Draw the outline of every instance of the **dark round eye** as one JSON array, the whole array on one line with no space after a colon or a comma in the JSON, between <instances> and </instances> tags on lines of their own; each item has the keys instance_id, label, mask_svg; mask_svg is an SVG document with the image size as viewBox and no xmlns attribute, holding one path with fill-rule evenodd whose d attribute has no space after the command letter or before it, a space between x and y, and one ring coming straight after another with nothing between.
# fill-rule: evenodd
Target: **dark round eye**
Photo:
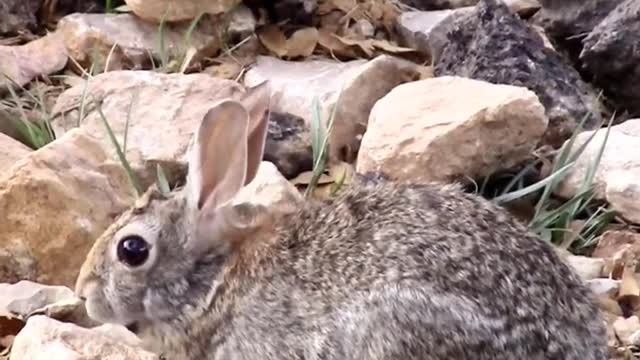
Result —
<instances>
[{"instance_id":1,"label":"dark round eye","mask_svg":"<svg viewBox=\"0 0 640 360\"><path fill-rule=\"evenodd\" d=\"M121 239L117 246L117 256L120 261L130 266L135 267L142 265L148 259L150 246L143 238L137 235L130 235Z\"/></svg>"}]
</instances>

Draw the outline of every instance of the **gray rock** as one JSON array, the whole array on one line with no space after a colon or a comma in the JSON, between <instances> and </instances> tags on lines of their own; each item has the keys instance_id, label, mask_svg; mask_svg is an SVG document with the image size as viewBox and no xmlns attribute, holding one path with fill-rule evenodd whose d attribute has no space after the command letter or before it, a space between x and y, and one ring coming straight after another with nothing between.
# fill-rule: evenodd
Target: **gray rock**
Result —
<instances>
[{"instance_id":1,"label":"gray rock","mask_svg":"<svg viewBox=\"0 0 640 360\"><path fill-rule=\"evenodd\" d=\"M444 50L434 69L436 76L451 75L463 76L495 83L523 86L535 92L544 106L549 120L549 126L542 142L555 146L558 146L571 135L576 126L584 117L588 116L585 127L591 130L601 122L600 105L593 89L583 81L577 71L564 61L561 56L546 46L542 37L515 14L511 13L505 4L498 0L482 0L475 9L474 14L458 19L454 30L448 33L449 45Z\"/></svg>"},{"instance_id":2,"label":"gray rock","mask_svg":"<svg viewBox=\"0 0 640 360\"><path fill-rule=\"evenodd\" d=\"M548 35L553 38L566 40L567 37L579 35L585 36L608 15L608 13L625 0L539 0L543 8L533 16L533 22L538 25L544 28Z\"/></svg>"},{"instance_id":3,"label":"gray rock","mask_svg":"<svg viewBox=\"0 0 640 360\"><path fill-rule=\"evenodd\" d=\"M42 4L43 0L2 0L0 3L0 35L11 35L25 30L34 31L38 24L36 15Z\"/></svg>"},{"instance_id":4,"label":"gray rock","mask_svg":"<svg viewBox=\"0 0 640 360\"><path fill-rule=\"evenodd\" d=\"M303 172L312 170L313 166L313 156L312 152L310 130L304 119L293 114L277 112L271 112L268 128L267 139L265 145L264 160L273 163L283 176L287 179L291 179Z\"/></svg>"},{"instance_id":5,"label":"gray rock","mask_svg":"<svg viewBox=\"0 0 640 360\"><path fill-rule=\"evenodd\" d=\"M401 0L400 2L413 8L420 10L432 10L451 9L475 5L479 0Z\"/></svg>"},{"instance_id":6,"label":"gray rock","mask_svg":"<svg viewBox=\"0 0 640 360\"><path fill-rule=\"evenodd\" d=\"M635 116L640 115L640 41L638 37L640 33L640 1L634 0L628 0L617 6L583 41L584 47L580 57L586 69L593 74L593 82L602 87L615 103L628 110Z\"/></svg>"}]
</instances>

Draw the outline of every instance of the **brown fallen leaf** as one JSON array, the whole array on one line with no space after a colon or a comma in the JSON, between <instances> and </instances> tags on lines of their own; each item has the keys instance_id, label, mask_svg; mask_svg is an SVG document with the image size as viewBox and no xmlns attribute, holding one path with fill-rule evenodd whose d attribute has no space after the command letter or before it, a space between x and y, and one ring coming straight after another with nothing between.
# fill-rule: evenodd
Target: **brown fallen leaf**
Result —
<instances>
[{"instance_id":1,"label":"brown fallen leaf","mask_svg":"<svg viewBox=\"0 0 640 360\"><path fill-rule=\"evenodd\" d=\"M320 29L318 32L318 41L319 45L326 49L331 57L357 58L360 57L359 52L352 46L346 44L338 39L335 34L325 29Z\"/></svg>"},{"instance_id":2,"label":"brown fallen leaf","mask_svg":"<svg viewBox=\"0 0 640 360\"><path fill-rule=\"evenodd\" d=\"M237 79L242 72L243 68L239 63L231 61L223 62L219 64L208 67L203 71L206 73L218 78L233 80Z\"/></svg>"},{"instance_id":3,"label":"brown fallen leaf","mask_svg":"<svg viewBox=\"0 0 640 360\"><path fill-rule=\"evenodd\" d=\"M638 283L632 268L627 266L626 266L623 271L619 293L618 295L619 297L628 296L640 297L640 287Z\"/></svg>"},{"instance_id":4,"label":"brown fallen leaf","mask_svg":"<svg viewBox=\"0 0 640 360\"><path fill-rule=\"evenodd\" d=\"M312 27L308 27L299 30L292 34L292 35L286 42L286 56L290 58L301 57L308 57L313 53L318 43L319 37L318 30Z\"/></svg>"},{"instance_id":5,"label":"brown fallen leaf","mask_svg":"<svg viewBox=\"0 0 640 360\"><path fill-rule=\"evenodd\" d=\"M264 27L257 31L258 37L263 45L270 51L275 54L279 57L284 57L287 53L287 40L284 34L278 26L274 25L268 25Z\"/></svg>"}]
</instances>

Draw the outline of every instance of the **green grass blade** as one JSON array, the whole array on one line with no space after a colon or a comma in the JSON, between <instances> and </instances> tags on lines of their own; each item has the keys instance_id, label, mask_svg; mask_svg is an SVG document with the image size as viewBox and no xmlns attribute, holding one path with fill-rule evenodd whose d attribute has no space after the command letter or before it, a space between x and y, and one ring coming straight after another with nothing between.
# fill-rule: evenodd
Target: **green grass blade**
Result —
<instances>
[{"instance_id":1,"label":"green grass blade","mask_svg":"<svg viewBox=\"0 0 640 360\"><path fill-rule=\"evenodd\" d=\"M569 163L548 176L546 178L526 187L519 190L504 194L493 199L494 202L501 204L509 202L523 197L539 190L546 187L565 175L570 168L573 167L574 163Z\"/></svg>"},{"instance_id":2,"label":"green grass blade","mask_svg":"<svg viewBox=\"0 0 640 360\"><path fill-rule=\"evenodd\" d=\"M165 173L163 169L159 163L156 166L156 171L157 179L156 179L158 186L159 189L162 193L167 194L171 192L170 186Z\"/></svg>"},{"instance_id":3,"label":"green grass blade","mask_svg":"<svg viewBox=\"0 0 640 360\"><path fill-rule=\"evenodd\" d=\"M100 104L97 109L99 115L102 120L109 137L116 150L119 159L126 172L129 179L137 195L140 196L142 195L144 191L135 173L131 167L116 138L102 110Z\"/></svg>"}]
</instances>

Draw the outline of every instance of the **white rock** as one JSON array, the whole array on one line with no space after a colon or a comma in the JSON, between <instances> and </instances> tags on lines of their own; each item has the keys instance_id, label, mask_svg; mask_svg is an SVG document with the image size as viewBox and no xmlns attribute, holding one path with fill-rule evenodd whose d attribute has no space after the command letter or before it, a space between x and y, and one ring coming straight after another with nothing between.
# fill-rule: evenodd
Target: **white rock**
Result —
<instances>
[{"instance_id":1,"label":"white rock","mask_svg":"<svg viewBox=\"0 0 640 360\"><path fill-rule=\"evenodd\" d=\"M605 295L609 297L613 297L617 294L619 290L621 285L621 281L608 278L595 278L586 281L587 286L598 296Z\"/></svg>"},{"instance_id":2,"label":"white rock","mask_svg":"<svg viewBox=\"0 0 640 360\"><path fill-rule=\"evenodd\" d=\"M313 117L313 98L318 97L323 121L327 122L341 92L339 107L336 110L329 152L331 157L347 160L354 157L359 145L360 137L366 129L369 112L376 101L386 94L397 85L418 78L419 74L415 64L392 56L382 55L370 61L360 60L341 62L330 60L310 60L302 62L285 61L270 57L258 57L256 65L246 73L244 81L246 86L254 86L266 80L270 81L272 92L272 111L287 112L301 117L309 123Z\"/></svg>"},{"instance_id":3,"label":"white rock","mask_svg":"<svg viewBox=\"0 0 640 360\"><path fill-rule=\"evenodd\" d=\"M30 148L8 136L0 133L0 173L8 171L10 167L14 165L17 161L23 158L27 155L32 151Z\"/></svg>"},{"instance_id":4,"label":"white rock","mask_svg":"<svg viewBox=\"0 0 640 360\"><path fill-rule=\"evenodd\" d=\"M4 311L25 318L34 311L41 308L54 303L75 298L72 290L63 286L49 286L25 280L12 284L0 284L0 309L4 309Z\"/></svg>"},{"instance_id":5,"label":"white rock","mask_svg":"<svg viewBox=\"0 0 640 360\"><path fill-rule=\"evenodd\" d=\"M463 176L474 178L485 176L516 165L529 156L543 135L548 123L543 107L534 93L522 87L490 84L486 82L459 77L446 76L399 85L376 103L371 112L368 129L363 138L356 168L358 173L381 172L393 179L419 181L450 181Z\"/></svg>"},{"instance_id":6,"label":"white rock","mask_svg":"<svg viewBox=\"0 0 640 360\"><path fill-rule=\"evenodd\" d=\"M142 349L139 342L130 335L122 336L127 329L114 331L113 326L102 329L86 329L70 323L64 323L39 315L29 318L25 326L15 338L9 360L35 360L44 359L69 360L122 360L126 359L133 360L159 360L158 356Z\"/></svg>"},{"instance_id":7,"label":"white rock","mask_svg":"<svg viewBox=\"0 0 640 360\"><path fill-rule=\"evenodd\" d=\"M75 129L42 148L31 153L12 167L9 172L0 174L0 208L3 214L0 218L0 282L16 282L20 279L27 279L46 284L73 286L80 266L93 242L119 214L133 203L132 188L120 163L108 156L100 142L86 135L79 129ZM80 219L85 219L91 226L87 227Z\"/></svg>"},{"instance_id":8,"label":"white rock","mask_svg":"<svg viewBox=\"0 0 640 360\"><path fill-rule=\"evenodd\" d=\"M625 319L622 317L618 318L613 324L613 328L615 333L624 345L629 345L633 344L632 340L634 340L634 334L640 333L640 319L635 315Z\"/></svg>"},{"instance_id":9,"label":"white rock","mask_svg":"<svg viewBox=\"0 0 640 360\"><path fill-rule=\"evenodd\" d=\"M640 223L640 152L640 119L632 119L611 128L604 152L595 174L595 198L600 199L605 199L624 217L633 222ZM604 140L606 129L600 129L578 158L573 168L556 189L556 195L568 198L574 196L579 190L583 180L590 166L596 158ZM573 147L574 151L580 148L593 133L591 130L579 134Z\"/></svg>"},{"instance_id":10,"label":"white rock","mask_svg":"<svg viewBox=\"0 0 640 360\"><path fill-rule=\"evenodd\" d=\"M160 162L170 178L186 166L185 154L193 134L206 112L219 100L236 97L244 93L245 89L241 85L229 80L214 78L204 74L162 74L150 71L114 71L98 75L92 79L87 87L87 96L103 102L102 110L118 140L119 144L123 144L128 117L127 158L134 168L145 169L148 176L154 177L156 164ZM76 127L79 110L85 85L80 84L62 93L53 108L54 119L53 126L57 136ZM87 116L82 123L82 128L96 138L100 139L113 159L117 159L115 148L108 136L102 119L97 111L87 109Z\"/></svg>"},{"instance_id":11,"label":"white rock","mask_svg":"<svg viewBox=\"0 0 640 360\"><path fill-rule=\"evenodd\" d=\"M592 280L601 277L603 268L606 262L604 259L573 255L567 255L566 261L574 270L579 276L581 278L585 281Z\"/></svg>"},{"instance_id":12,"label":"white rock","mask_svg":"<svg viewBox=\"0 0 640 360\"><path fill-rule=\"evenodd\" d=\"M202 13L215 14L226 12L242 1L240 0L124 0L129 7L138 17L158 24L163 19L168 22L194 19Z\"/></svg>"},{"instance_id":13,"label":"white rock","mask_svg":"<svg viewBox=\"0 0 640 360\"><path fill-rule=\"evenodd\" d=\"M109 57L108 70L119 70L127 67L140 68L152 62L150 56L158 61L163 56L158 45L160 41L160 33L158 29L158 25L143 21L132 14L75 13L64 17L58 23L56 32L61 34L69 56L81 64L89 65L98 55L99 65L105 66L105 62ZM212 31L206 27L211 27L210 23L200 22L190 34L189 43L185 42L185 36L190 24L167 24L163 32L164 52L169 58L182 56L186 51L187 46L192 47L199 51L209 47L215 50L218 38L217 31ZM112 53L114 44L118 44Z\"/></svg>"},{"instance_id":14,"label":"white rock","mask_svg":"<svg viewBox=\"0 0 640 360\"><path fill-rule=\"evenodd\" d=\"M282 211L286 212L296 207L296 205L305 200L295 186L285 179L283 175L279 173L275 165L267 161L263 161L260 166L254 180L241 189L239 193L234 198L232 203L237 204L247 202L256 205L262 205L277 211Z\"/></svg>"}]
</instances>

